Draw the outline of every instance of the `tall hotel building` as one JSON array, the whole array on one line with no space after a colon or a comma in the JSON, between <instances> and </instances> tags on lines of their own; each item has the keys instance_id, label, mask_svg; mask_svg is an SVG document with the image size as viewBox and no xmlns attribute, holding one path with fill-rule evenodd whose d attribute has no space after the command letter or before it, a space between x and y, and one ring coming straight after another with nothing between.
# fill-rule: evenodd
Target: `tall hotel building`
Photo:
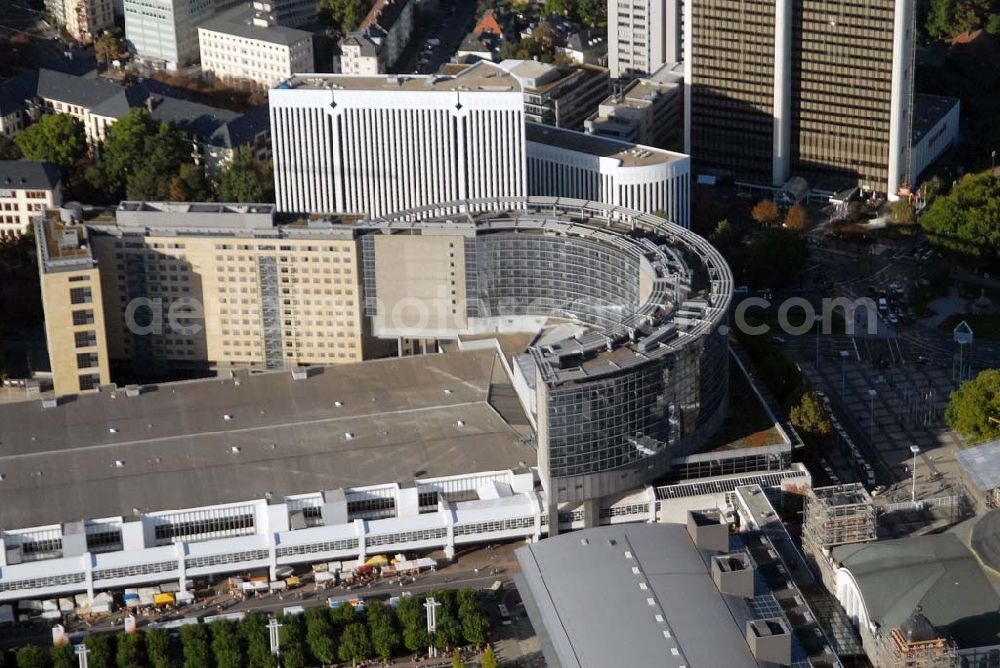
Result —
<instances>
[{"instance_id":1,"label":"tall hotel building","mask_svg":"<svg viewBox=\"0 0 1000 668\"><path fill-rule=\"evenodd\" d=\"M700 168L713 169L739 180L778 186L794 175L805 177L814 187L857 185L893 196L909 181L909 153L913 81L913 0L842 0L825 4L800 0L706 0L684 5L685 121L685 150Z\"/></svg>"},{"instance_id":2,"label":"tall hotel building","mask_svg":"<svg viewBox=\"0 0 1000 668\"><path fill-rule=\"evenodd\" d=\"M109 381L114 370L160 377L186 373L245 368L255 370L290 368L299 365L356 362L378 352L363 323L358 244L352 232L330 224L302 221L276 227L274 204L237 205L140 202L122 202L114 213L80 222L73 210L49 211L35 223L49 351L55 389L59 394L89 390Z\"/></svg>"},{"instance_id":3,"label":"tall hotel building","mask_svg":"<svg viewBox=\"0 0 1000 668\"><path fill-rule=\"evenodd\" d=\"M384 76L372 77L314 74L297 76L269 92L277 207L284 212L348 212L376 216L442 201L525 196L524 93L516 78L497 66L482 61L454 76Z\"/></svg>"}]
</instances>

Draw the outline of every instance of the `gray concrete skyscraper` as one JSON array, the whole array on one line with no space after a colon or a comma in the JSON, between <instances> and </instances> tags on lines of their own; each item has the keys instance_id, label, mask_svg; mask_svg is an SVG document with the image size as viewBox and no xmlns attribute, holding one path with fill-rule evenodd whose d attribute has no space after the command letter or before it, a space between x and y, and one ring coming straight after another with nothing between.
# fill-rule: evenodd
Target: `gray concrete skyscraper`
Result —
<instances>
[{"instance_id":1,"label":"gray concrete skyscraper","mask_svg":"<svg viewBox=\"0 0 1000 668\"><path fill-rule=\"evenodd\" d=\"M892 195L908 182L913 80L913 0L841 0L830 3L813 3L802 0L701 0L684 6L685 148L699 167L721 171L738 180L779 186L791 176L803 176L814 185L837 187L851 183Z\"/></svg>"}]
</instances>

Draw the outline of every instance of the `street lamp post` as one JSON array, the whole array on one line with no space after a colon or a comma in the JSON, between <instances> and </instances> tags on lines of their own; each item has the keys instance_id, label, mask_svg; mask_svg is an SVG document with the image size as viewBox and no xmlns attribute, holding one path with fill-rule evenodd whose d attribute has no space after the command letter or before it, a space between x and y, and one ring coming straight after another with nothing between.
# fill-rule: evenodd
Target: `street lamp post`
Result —
<instances>
[{"instance_id":1,"label":"street lamp post","mask_svg":"<svg viewBox=\"0 0 1000 668\"><path fill-rule=\"evenodd\" d=\"M846 389L846 360L850 353L846 350L841 350L840 353L842 373L841 393L841 397L843 397L845 393Z\"/></svg>"},{"instance_id":2,"label":"street lamp post","mask_svg":"<svg viewBox=\"0 0 1000 668\"><path fill-rule=\"evenodd\" d=\"M913 455L912 474L912 485L911 500L914 506L916 506L916 476L917 456L920 451L919 447L915 445L911 445L910 450Z\"/></svg>"},{"instance_id":3,"label":"street lamp post","mask_svg":"<svg viewBox=\"0 0 1000 668\"><path fill-rule=\"evenodd\" d=\"M74 647L77 658L79 668L88 668L88 661L87 656L90 650L81 642Z\"/></svg>"},{"instance_id":4,"label":"street lamp post","mask_svg":"<svg viewBox=\"0 0 1000 668\"><path fill-rule=\"evenodd\" d=\"M427 614L426 618L427 630L431 643L428 648L428 657L437 657L438 653L435 643L436 625L436 611L442 604L436 601L434 597L428 597L424 604Z\"/></svg>"},{"instance_id":5,"label":"street lamp post","mask_svg":"<svg viewBox=\"0 0 1000 668\"><path fill-rule=\"evenodd\" d=\"M869 442L873 444L874 416L874 410L875 400L877 397L877 390L873 389L869 389L868 394L870 401L870 419L869 438Z\"/></svg>"},{"instance_id":6,"label":"street lamp post","mask_svg":"<svg viewBox=\"0 0 1000 668\"><path fill-rule=\"evenodd\" d=\"M276 661L276 665L280 667L280 640L279 631L282 626L278 621L276 617L272 616L268 622L267 627L269 635L270 651L275 657Z\"/></svg>"}]
</instances>

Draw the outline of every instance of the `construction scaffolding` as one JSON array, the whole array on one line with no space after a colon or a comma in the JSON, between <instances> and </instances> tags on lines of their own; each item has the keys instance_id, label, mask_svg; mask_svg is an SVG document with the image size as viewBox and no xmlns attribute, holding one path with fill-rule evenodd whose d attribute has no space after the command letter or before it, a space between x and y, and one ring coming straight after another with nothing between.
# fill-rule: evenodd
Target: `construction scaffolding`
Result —
<instances>
[{"instance_id":1,"label":"construction scaffolding","mask_svg":"<svg viewBox=\"0 0 1000 668\"><path fill-rule=\"evenodd\" d=\"M891 640L887 665L891 665L900 668L958 668L961 664L955 643L944 637L917 641L908 640L903 630L894 627L891 632Z\"/></svg>"},{"instance_id":2,"label":"construction scaffolding","mask_svg":"<svg viewBox=\"0 0 1000 668\"><path fill-rule=\"evenodd\" d=\"M806 497L804 513L802 545L811 553L818 554L829 548L839 545L873 541L877 539L875 506L871 497L865 488L859 483L852 483L811 489Z\"/></svg>"}]
</instances>

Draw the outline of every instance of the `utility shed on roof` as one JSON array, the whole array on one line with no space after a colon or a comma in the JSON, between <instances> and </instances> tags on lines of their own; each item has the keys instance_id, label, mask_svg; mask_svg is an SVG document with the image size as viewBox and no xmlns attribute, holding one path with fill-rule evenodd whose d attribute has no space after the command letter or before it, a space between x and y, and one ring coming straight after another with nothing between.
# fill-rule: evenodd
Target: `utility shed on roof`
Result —
<instances>
[{"instance_id":1,"label":"utility shed on roof","mask_svg":"<svg viewBox=\"0 0 1000 668\"><path fill-rule=\"evenodd\" d=\"M540 638L548 665L562 668L621 667L752 667L758 665L743 635L751 615L744 598L720 594L713 581L708 561L694 545L684 524L637 525L603 527L556 536L516 551L521 571L517 585Z\"/></svg>"},{"instance_id":2,"label":"utility shed on roof","mask_svg":"<svg viewBox=\"0 0 1000 668\"><path fill-rule=\"evenodd\" d=\"M974 447L960 450L955 454L968 495L974 500L977 511L981 512L993 508L1000 507L1000 440L993 440Z\"/></svg>"}]
</instances>

